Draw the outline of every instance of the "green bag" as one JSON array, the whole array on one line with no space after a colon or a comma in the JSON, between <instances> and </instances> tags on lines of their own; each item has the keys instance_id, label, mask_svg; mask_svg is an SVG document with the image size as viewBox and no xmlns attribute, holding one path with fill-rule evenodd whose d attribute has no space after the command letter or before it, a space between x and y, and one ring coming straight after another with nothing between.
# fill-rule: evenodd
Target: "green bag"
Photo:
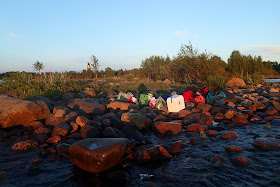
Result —
<instances>
[{"instance_id":1,"label":"green bag","mask_svg":"<svg viewBox=\"0 0 280 187\"><path fill-rule=\"evenodd\" d=\"M140 94L139 103L139 105L149 105L148 96L149 95L144 94Z\"/></svg>"}]
</instances>

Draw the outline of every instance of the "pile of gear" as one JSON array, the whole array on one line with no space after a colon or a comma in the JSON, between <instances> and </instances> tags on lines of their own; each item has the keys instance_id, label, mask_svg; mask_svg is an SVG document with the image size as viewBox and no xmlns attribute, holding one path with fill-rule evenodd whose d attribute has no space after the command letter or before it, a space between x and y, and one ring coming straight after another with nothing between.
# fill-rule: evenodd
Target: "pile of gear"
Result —
<instances>
[{"instance_id":1,"label":"pile of gear","mask_svg":"<svg viewBox=\"0 0 280 187\"><path fill-rule=\"evenodd\" d=\"M195 92L194 89L190 89L184 92L183 91L183 95L180 95L175 92L172 92L171 95L167 94L163 94L162 96L158 96L156 93L155 97L152 93L144 93L140 94L139 101L138 100L131 92L126 93L120 92L118 95L118 100L128 100L128 102L137 104L138 105L144 105L159 109L162 107L167 106L169 112L178 112L181 110L185 109L185 102L193 102L197 104L202 103L207 103L211 104L216 103L223 104L226 97L225 93L224 92L223 93L221 88L218 88L212 91L209 91L208 87L204 87Z\"/></svg>"}]
</instances>

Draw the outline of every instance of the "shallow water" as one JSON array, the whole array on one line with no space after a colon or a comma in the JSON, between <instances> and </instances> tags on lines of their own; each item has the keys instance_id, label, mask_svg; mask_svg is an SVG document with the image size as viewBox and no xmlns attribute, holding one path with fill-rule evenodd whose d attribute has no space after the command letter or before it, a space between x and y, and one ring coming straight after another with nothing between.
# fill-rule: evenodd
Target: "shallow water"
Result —
<instances>
[{"instance_id":1,"label":"shallow water","mask_svg":"<svg viewBox=\"0 0 280 187\"><path fill-rule=\"evenodd\" d=\"M132 166L122 170L117 167L107 172L99 174L93 174L83 171L75 166L68 159L58 158L54 161L48 161L48 157L45 157L43 163L36 165L31 165L31 160L37 157L34 150L23 152L14 151L11 149L12 143L12 139L4 139L0 144L0 170L8 172L5 180L0 181L0 186L4 185L9 186L280 186L280 151L264 151L254 148L252 145L255 137L265 137L269 134L276 137L280 137L280 123L271 123L271 129L265 129L263 123L253 124L247 126L228 129L238 133L239 137L235 139L225 140L219 139L219 135L223 134L227 130L218 131L218 136L213 140L208 139L202 140L199 136L191 138L196 138L199 142L196 146L189 143L190 137L184 132L180 133L179 135L159 138L152 134L147 135L154 144L160 144L168 150L173 141L180 140L186 144L179 155L173 155L172 159L161 162L153 162L153 164L142 166L127 162ZM215 155L220 155L230 161L234 156L245 156L251 159L252 163L246 168L240 167L229 163L227 167L217 168L212 165L210 161ZM225 146L237 146L246 150L240 153L229 153L224 150Z\"/></svg>"},{"instance_id":2,"label":"shallow water","mask_svg":"<svg viewBox=\"0 0 280 187\"><path fill-rule=\"evenodd\" d=\"M277 83L275 82L280 82L280 79L263 79L264 81L268 82Z\"/></svg>"}]
</instances>

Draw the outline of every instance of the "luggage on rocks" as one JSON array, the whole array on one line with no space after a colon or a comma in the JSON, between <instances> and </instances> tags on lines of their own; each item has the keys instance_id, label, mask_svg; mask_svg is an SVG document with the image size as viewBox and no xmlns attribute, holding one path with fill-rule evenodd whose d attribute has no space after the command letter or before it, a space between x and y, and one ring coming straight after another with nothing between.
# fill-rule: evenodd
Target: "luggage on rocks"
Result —
<instances>
[{"instance_id":1,"label":"luggage on rocks","mask_svg":"<svg viewBox=\"0 0 280 187\"><path fill-rule=\"evenodd\" d=\"M194 97L193 102L197 104L201 103L205 103L205 99L202 95L201 96L199 92L197 92L195 98Z\"/></svg>"},{"instance_id":2,"label":"luggage on rocks","mask_svg":"<svg viewBox=\"0 0 280 187\"><path fill-rule=\"evenodd\" d=\"M168 98L167 99L167 103L168 111L171 112L179 112L179 111L184 109L185 107L184 97L181 95L174 95Z\"/></svg>"},{"instance_id":3,"label":"luggage on rocks","mask_svg":"<svg viewBox=\"0 0 280 187\"><path fill-rule=\"evenodd\" d=\"M216 103L218 103L223 104L226 97L225 93L218 89L215 90L210 92L209 92L206 99L207 103L211 104Z\"/></svg>"},{"instance_id":4,"label":"luggage on rocks","mask_svg":"<svg viewBox=\"0 0 280 187\"><path fill-rule=\"evenodd\" d=\"M139 103L139 105L144 105L148 106L149 104L148 95L144 94L140 94Z\"/></svg>"},{"instance_id":5,"label":"luggage on rocks","mask_svg":"<svg viewBox=\"0 0 280 187\"><path fill-rule=\"evenodd\" d=\"M165 100L161 97L159 97L156 102L156 106L158 110L159 109L164 106L166 106L166 104Z\"/></svg>"},{"instance_id":6,"label":"luggage on rocks","mask_svg":"<svg viewBox=\"0 0 280 187\"><path fill-rule=\"evenodd\" d=\"M183 93L183 97L185 101L189 101L189 102L193 101L195 93L194 95L193 91L189 90Z\"/></svg>"}]
</instances>

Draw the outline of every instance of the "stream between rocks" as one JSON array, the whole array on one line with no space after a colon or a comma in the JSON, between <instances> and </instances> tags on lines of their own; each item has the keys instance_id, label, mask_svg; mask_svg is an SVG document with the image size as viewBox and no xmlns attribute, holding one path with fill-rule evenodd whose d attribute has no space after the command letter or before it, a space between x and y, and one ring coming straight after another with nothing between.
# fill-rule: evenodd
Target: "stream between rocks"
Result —
<instances>
[{"instance_id":1,"label":"stream between rocks","mask_svg":"<svg viewBox=\"0 0 280 187\"><path fill-rule=\"evenodd\" d=\"M247 125L231 128L238 134L239 138L222 140L219 136L227 130L211 127L217 131L218 135L212 139L202 139L198 136L191 137L188 132L184 131L179 134L171 136L158 137L151 133L145 135L152 143L161 145L168 150L173 141L181 140L184 145L179 155L172 155L173 159L142 165L136 164L127 159L122 162L122 166L117 166L109 170L99 174L94 174L81 170L68 159L57 157L45 156L49 157L36 164L30 162L36 157L34 148L28 151L15 151L11 149L14 141L13 138L8 139L6 138L0 142L0 179L0 186L271 186L280 186L280 150L264 151L253 146L254 138L269 136L279 138L280 134L279 124L277 120L275 124L272 120L270 129L264 128L264 122L261 121ZM236 166L229 161L237 156L245 156L251 160L251 164L246 167ZM220 155L230 162L225 166L221 167L217 167L211 163L211 159L216 155ZM237 146L246 150L238 153L230 153L225 150L225 146ZM189 142L191 138L197 139L198 143L194 145Z\"/></svg>"}]
</instances>

